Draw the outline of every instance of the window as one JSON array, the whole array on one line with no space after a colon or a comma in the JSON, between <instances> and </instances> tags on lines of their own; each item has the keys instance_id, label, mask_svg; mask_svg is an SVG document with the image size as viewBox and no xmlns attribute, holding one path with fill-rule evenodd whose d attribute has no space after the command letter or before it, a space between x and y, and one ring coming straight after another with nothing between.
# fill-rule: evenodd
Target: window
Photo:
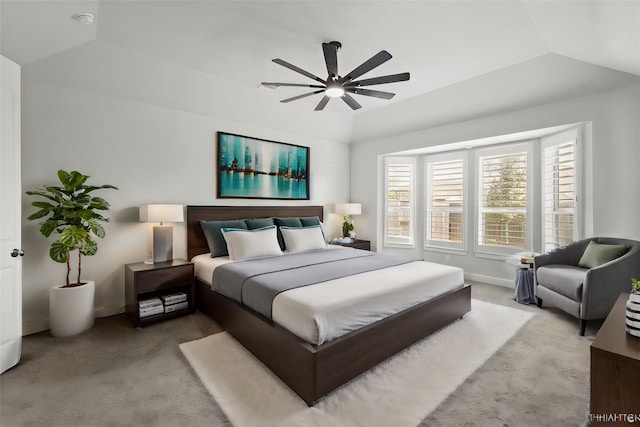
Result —
<instances>
[{"instance_id":1,"label":"window","mask_svg":"<svg viewBox=\"0 0 640 427\"><path fill-rule=\"evenodd\" d=\"M426 206L425 229L425 248L443 248L465 250L465 181L466 153L452 153L447 155L429 156L426 160Z\"/></svg>"},{"instance_id":2,"label":"window","mask_svg":"<svg viewBox=\"0 0 640 427\"><path fill-rule=\"evenodd\" d=\"M478 146L458 144L450 151L441 151L445 146L426 147L413 155L402 153L384 158L384 211L380 217L383 222L384 246L399 247L416 247L416 241L421 249L458 255L471 251L479 258L501 259L523 251L546 252L581 239L587 226L582 199L582 138L589 130L582 125L574 125L559 131L550 129L535 139L515 139L518 135L508 136L514 140L502 142L481 141Z\"/></svg>"},{"instance_id":3,"label":"window","mask_svg":"<svg viewBox=\"0 0 640 427\"><path fill-rule=\"evenodd\" d=\"M511 253L527 249L527 206L528 170L529 145L517 144L478 151L479 187L477 209L478 221L477 248L479 252L502 254Z\"/></svg>"},{"instance_id":4,"label":"window","mask_svg":"<svg viewBox=\"0 0 640 427\"><path fill-rule=\"evenodd\" d=\"M392 246L398 245L403 246L414 246L414 216L415 192L414 190L415 158L405 158L389 157L385 159L385 245Z\"/></svg>"},{"instance_id":5,"label":"window","mask_svg":"<svg viewBox=\"0 0 640 427\"><path fill-rule=\"evenodd\" d=\"M576 216L577 192L577 129L542 139L542 187L543 195L542 206L543 210L542 231L542 244L544 252L566 245L578 239L578 220Z\"/></svg>"}]
</instances>

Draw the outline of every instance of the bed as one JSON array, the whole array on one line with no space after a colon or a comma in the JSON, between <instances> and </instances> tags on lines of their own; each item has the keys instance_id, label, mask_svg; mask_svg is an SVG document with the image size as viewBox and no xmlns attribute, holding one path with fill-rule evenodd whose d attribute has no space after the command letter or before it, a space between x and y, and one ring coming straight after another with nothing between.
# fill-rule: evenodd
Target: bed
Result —
<instances>
[{"instance_id":1,"label":"bed","mask_svg":"<svg viewBox=\"0 0 640 427\"><path fill-rule=\"evenodd\" d=\"M202 278L196 277L196 305L199 310L211 317L273 372L310 406L327 394L396 353L461 317L470 310L470 287L465 285L446 291L435 297L319 345L311 344L269 318L221 294L211 290L211 285ZM209 246L200 225L201 220L214 221L256 218L285 217L323 217L323 206L187 206L187 252L189 259L209 252Z\"/></svg>"}]
</instances>

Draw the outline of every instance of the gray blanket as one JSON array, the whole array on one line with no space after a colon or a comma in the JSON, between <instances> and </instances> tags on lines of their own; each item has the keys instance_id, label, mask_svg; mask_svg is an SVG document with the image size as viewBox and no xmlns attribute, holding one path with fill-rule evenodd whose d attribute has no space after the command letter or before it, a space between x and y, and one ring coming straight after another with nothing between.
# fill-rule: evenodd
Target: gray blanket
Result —
<instances>
[{"instance_id":1,"label":"gray blanket","mask_svg":"<svg viewBox=\"0 0 640 427\"><path fill-rule=\"evenodd\" d=\"M218 267L214 271L212 279L212 289L233 299L272 319L272 301L278 294L287 290L370 271L411 262L403 257L366 251L349 249L336 249L334 250L323 250L229 263Z\"/></svg>"}]
</instances>

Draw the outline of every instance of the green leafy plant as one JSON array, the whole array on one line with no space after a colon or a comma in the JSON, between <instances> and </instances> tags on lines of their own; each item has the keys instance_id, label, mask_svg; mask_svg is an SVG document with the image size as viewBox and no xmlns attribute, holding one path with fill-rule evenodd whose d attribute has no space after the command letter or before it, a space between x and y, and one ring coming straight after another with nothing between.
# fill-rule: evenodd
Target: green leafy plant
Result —
<instances>
[{"instance_id":1,"label":"green leafy plant","mask_svg":"<svg viewBox=\"0 0 640 427\"><path fill-rule=\"evenodd\" d=\"M91 177L76 171L68 172L61 169L56 173L62 186L48 186L39 188L34 191L27 191L26 195L43 197L46 201L36 201L31 204L40 209L28 217L29 220L45 219L40 225L40 233L47 238L55 232L60 237L50 245L49 256L56 262L67 264L66 287L81 286L82 256L94 256L98 249L94 236L102 239L106 234L101 222L109 222L107 218L98 211L108 211L110 205L106 200L90 195L93 191L103 189L118 189L111 185L104 185L98 186L86 185L86 181ZM70 283L71 262L71 251L78 251L77 265L78 275L75 283Z\"/></svg>"},{"instance_id":2,"label":"green leafy plant","mask_svg":"<svg viewBox=\"0 0 640 427\"><path fill-rule=\"evenodd\" d=\"M639 294L640 294L640 280L639 280L635 278L631 278L632 288L632 293Z\"/></svg>"},{"instance_id":3,"label":"green leafy plant","mask_svg":"<svg viewBox=\"0 0 640 427\"><path fill-rule=\"evenodd\" d=\"M349 235L349 231L350 231L354 230L354 226L352 222L350 220L348 215L343 215L343 222L342 227L343 233L343 237L348 237Z\"/></svg>"}]
</instances>

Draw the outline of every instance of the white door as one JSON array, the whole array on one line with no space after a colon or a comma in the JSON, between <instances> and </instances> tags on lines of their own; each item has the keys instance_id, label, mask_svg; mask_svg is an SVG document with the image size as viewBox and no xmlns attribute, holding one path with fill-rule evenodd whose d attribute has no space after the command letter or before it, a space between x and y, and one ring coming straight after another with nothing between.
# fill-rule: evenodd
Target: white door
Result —
<instances>
[{"instance_id":1,"label":"white door","mask_svg":"<svg viewBox=\"0 0 640 427\"><path fill-rule=\"evenodd\" d=\"M21 231L20 227L21 215L20 125L20 66L0 55L1 64L0 76L0 245L0 374L18 363L21 352L22 320L22 270Z\"/></svg>"}]
</instances>

